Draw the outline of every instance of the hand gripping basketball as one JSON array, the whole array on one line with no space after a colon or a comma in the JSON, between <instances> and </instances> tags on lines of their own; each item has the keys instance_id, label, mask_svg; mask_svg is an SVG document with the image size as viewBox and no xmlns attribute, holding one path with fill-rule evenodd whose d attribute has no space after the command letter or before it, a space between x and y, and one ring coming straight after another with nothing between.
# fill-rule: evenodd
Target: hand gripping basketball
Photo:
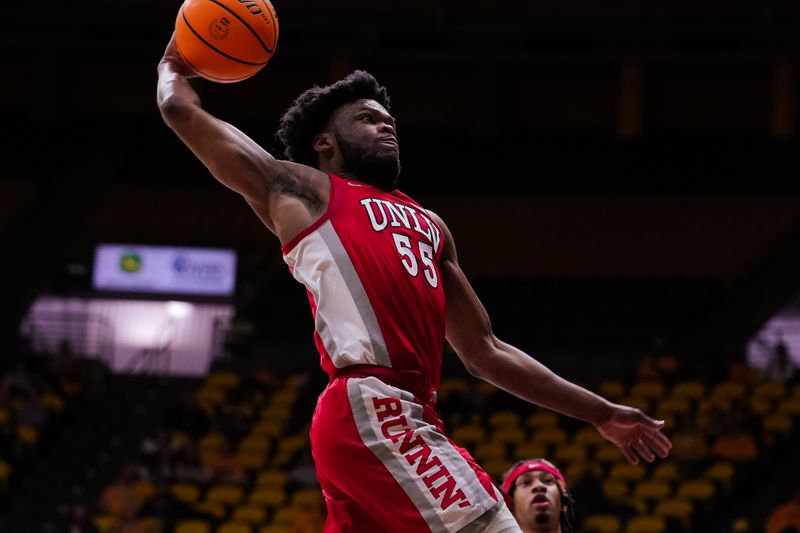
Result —
<instances>
[{"instance_id":1,"label":"hand gripping basketball","mask_svg":"<svg viewBox=\"0 0 800 533\"><path fill-rule=\"evenodd\" d=\"M176 18L175 38L178 51L187 65L200 76L209 80L222 83L233 83L249 78L263 68L273 55L278 41L279 25L275 11L269 0L185 0Z\"/></svg>"}]
</instances>

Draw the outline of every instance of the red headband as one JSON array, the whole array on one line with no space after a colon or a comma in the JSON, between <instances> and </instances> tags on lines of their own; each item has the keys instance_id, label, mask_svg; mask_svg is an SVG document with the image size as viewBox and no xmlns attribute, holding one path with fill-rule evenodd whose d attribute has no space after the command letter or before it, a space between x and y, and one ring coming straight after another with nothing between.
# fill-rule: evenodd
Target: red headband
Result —
<instances>
[{"instance_id":1,"label":"red headband","mask_svg":"<svg viewBox=\"0 0 800 533\"><path fill-rule=\"evenodd\" d=\"M521 475L527 472L534 471L544 471L549 473L556 477L561 487L562 491L566 491L566 480L558 469L551 465L541 461L527 461L516 467L507 475L502 484L502 490L507 494L516 479Z\"/></svg>"}]
</instances>

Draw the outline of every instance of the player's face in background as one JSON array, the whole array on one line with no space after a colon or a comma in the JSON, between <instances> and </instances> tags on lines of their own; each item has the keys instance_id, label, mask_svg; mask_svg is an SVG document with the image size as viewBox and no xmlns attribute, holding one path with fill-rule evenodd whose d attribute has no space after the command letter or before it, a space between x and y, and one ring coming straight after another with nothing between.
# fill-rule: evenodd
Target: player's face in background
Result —
<instances>
[{"instance_id":1,"label":"player's face in background","mask_svg":"<svg viewBox=\"0 0 800 533\"><path fill-rule=\"evenodd\" d=\"M360 180L386 190L391 190L397 185L400 171L399 146L393 117L380 104L373 100L363 99L340 107L334 119L334 135L345 169Z\"/></svg>"},{"instance_id":2,"label":"player's face in background","mask_svg":"<svg viewBox=\"0 0 800 533\"><path fill-rule=\"evenodd\" d=\"M557 531L560 524L560 514L564 512L560 490L556 478L548 472L540 471L530 471L519 476L515 481L515 489L513 494L514 514L520 526L535 530Z\"/></svg>"}]
</instances>

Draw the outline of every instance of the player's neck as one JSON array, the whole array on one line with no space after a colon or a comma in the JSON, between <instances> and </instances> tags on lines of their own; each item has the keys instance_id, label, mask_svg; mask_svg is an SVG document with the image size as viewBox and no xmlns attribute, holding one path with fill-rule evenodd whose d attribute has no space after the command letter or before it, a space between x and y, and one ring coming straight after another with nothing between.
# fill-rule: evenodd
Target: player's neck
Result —
<instances>
[{"instance_id":1,"label":"player's neck","mask_svg":"<svg viewBox=\"0 0 800 533\"><path fill-rule=\"evenodd\" d=\"M335 175L342 178L366 183L365 181L360 179L351 172L344 168L343 164L337 162L337 160L320 160L320 170L326 173Z\"/></svg>"}]
</instances>

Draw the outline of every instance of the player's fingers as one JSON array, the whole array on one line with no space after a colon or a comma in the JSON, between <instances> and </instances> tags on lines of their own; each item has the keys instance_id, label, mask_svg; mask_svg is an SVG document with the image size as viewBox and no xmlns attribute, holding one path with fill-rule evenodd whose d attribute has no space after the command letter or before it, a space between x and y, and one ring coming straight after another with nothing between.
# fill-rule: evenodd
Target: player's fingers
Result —
<instances>
[{"instance_id":1,"label":"player's fingers","mask_svg":"<svg viewBox=\"0 0 800 533\"><path fill-rule=\"evenodd\" d=\"M622 450L623 455L627 461L631 464L635 465L639 463L639 459L635 452L628 446L624 446L620 447L621 452Z\"/></svg>"},{"instance_id":2,"label":"player's fingers","mask_svg":"<svg viewBox=\"0 0 800 533\"><path fill-rule=\"evenodd\" d=\"M655 456L651 451L644 443L642 439L639 439L632 444L632 447L639 457L640 457L647 462L652 462L655 460Z\"/></svg>"},{"instance_id":3,"label":"player's fingers","mask_svg":"<svg viewBox=\"0 0 800 533\"><path fill-rule=\"evenodd\" d=\"M667 456L672 446L671 441L664 435L660 432L653 432L648 435L649 439L648 443L651 449L662 458Z\"/></svg>"}]
</instances>

